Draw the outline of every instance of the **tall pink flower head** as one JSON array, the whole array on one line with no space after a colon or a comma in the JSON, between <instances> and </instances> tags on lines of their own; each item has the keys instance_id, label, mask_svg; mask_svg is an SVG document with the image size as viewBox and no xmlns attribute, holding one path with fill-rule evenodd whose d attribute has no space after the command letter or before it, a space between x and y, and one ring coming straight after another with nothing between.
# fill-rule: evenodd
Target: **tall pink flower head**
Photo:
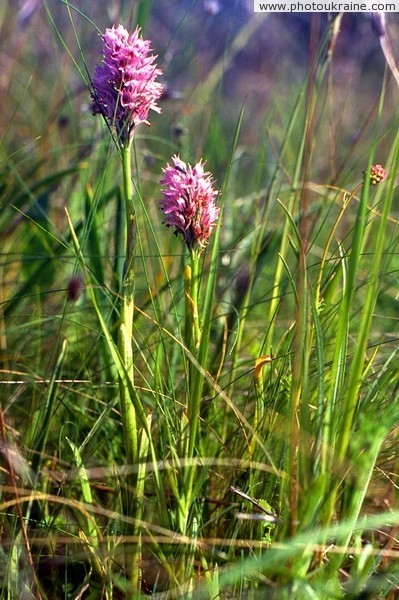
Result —
<instances>
[{"instance_id":1,"label":"tall pink flower head","mask_svg":"<svg viewBox=\"0 0 399 600\"><path fill-rule=\"evenodd\" d=\"M176 154L172 159L172 165L167 164L161 183L164 187L162 199L160 205L165 215L164 223L169 227L174 227L176 235L181 234L190 252L196 249L200 250L205 247L214 228L219 214L219 209L215 204L215 199L218 193L213 187L213 181L210 173L204 171L204 164L202 160L193 167L183 162Z\"/></svg>"},{"instance_id":2,"label":"tall pink flower head","mask_svg":"<svg viewBox=\"0 0 399 600\"><path fill-rule=\"evenodd\" d=\"M162 85L155 80L163 72L154 64L157 57L150 54L150 42L142 39L139 27L130 35L124 27L120 25L117 27L107 28L102 37L104 43L102 51L103 57L102 66L97 65L92 81L93 114L102 114L110 124L115 126L121 143L131 143L134 127L141 123L148 123L148 114L151 109L160 114L161 110L156 103L162 94Z\"/></svg>"}]
</instances>

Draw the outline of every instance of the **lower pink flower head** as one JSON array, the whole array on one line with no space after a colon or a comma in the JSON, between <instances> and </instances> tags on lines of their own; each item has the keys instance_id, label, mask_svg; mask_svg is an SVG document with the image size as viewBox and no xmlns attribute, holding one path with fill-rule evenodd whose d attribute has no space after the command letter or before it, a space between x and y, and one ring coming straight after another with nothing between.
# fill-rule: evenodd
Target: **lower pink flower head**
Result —
<instances>
[{"instance_id":1,"label":"lower pink flower head","mask_svg":"<svg viewBox=\"0 0 399 600\"><path fill-rule=\"evenodd\" d=\"M386 177L387 176L387 172L385 170L382 166L378 164L379 165L373 165L370 169L369 176L371 185L375 186L382 182ZM364 176L366 177L367 175L367 171L364 171Z\"/></svg>"},{"instance_id":2,"label":"lower pink flower head","mask_svg":"<svg viewBox=\"0 0 399 600\"><path fill-rule=\"evenodd\" d=\"M164 224L175 229L175 235L181 234L190 251L203 249L206 245L215 226L219 215L219 209L215 204L215 199L218 193L213 187L213 181L210 173L204 171L204 164L202 160L193 167L183 162L176 154L172 159L172 165L167 164L161 183L164 187L162 199L160 205L165 215Z\"/></svg>"},{"instance_id":3,"label":"lower pink flower head","mask_svg":"<svg viewBox=\"0 0 399 600\"><path fill-rule=\"evenodd\" d=\"M104 43L102 52L103 56L102 66L96 66L92 81L93 114L102 114L110 124L114 125L122 143L131 141L134 127L141 123L148 123L148 111L162 112L155 102L162 96L163 86L155 80L163 72L154 64L157 57L149 54L151 50L149 41L142 40L139 27L130 35L124 27L120 25L117 27L107 28L102 37Z\"/></svg>"}]
</instances>

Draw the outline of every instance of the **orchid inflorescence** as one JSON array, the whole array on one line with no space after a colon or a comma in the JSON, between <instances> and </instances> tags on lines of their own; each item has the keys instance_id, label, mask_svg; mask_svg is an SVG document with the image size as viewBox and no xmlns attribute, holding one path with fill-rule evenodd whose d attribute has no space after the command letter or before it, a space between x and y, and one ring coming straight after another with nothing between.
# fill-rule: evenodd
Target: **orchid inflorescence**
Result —
<instances>
[{"instance_id":1,"label":"orchid inflorescence","mask_svg":"<svg viewBox=\"0 0 399 600\"><path fill-rule=\"evenodd\" d=\"M142 40L139 27L130 35L124 27L120 25L107 28L102 37L104 43L102 52L103 56L102 66L97 65L92 80L93 114L102 114L110 126L115 127L121 147L129 149L132 141L135 128L140 123L148 123L148 115L150 110L162 112L156 102L162 96L163 86L155 80L162 72L155 64L156 56L150 54L150 41ZM214 228L219 214L219 209L214 202L218 192L214 189L211 173L204 171L204 162L200 161L193 167L181 160L176 154L172 159L172 165L167 163L161 183L164 187L161 208L165 215L164 224L175 229L175 234L181 234L190 252L198 253L205 247Z\"/></svg>"},{"instance_id":2,"label":"orchid inflorescence","mask_svg":"<svg viewBox=\"0 0 399 600\"><path fill-rule=\"evenodd\" d=\"M163 86L155 79L163 73L154 63L157 57L150 54L150 42L142 39L139 27L130 35L124 27L120 25L117 27L107 28L102 37L104 43L102 52L103 56L102 66L97 65L92 81L93 114L102 114L110 125L114 126L121 144L131 144L134 128L141 123L148 123L148 111L162 112L156 102L162 96Z\"/></svg>"},{"instance_id":3,"label":"orchid inflorescence","mask_svg":"<svg viewBox=\"0 0 399 600\"><path fill-rule=\"evenodd\" d=\"M172 165L168 164L163 170L164 174L161 183L164 187L161 208L165 215L164 223L169 227L174 227L176 235L181 234L190 252L197 250L201 250L205 247L214 228L219 214L219 209L214 202L218 192L214 189L211 174L204 170L204 164L201 160L194 167L182 161L176 154L172 159Z\"/></svg>"}]
</instances>

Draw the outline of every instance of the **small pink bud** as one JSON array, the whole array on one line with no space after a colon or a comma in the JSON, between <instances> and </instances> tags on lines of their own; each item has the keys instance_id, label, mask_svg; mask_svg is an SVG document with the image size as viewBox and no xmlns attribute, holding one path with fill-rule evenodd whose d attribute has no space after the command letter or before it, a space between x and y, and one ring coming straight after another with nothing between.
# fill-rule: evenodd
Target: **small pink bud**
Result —
<instances>
[{"instance_id":1,"label":"small pink bud","mask_svg":"<svg viewBox=\"0 0 399 600\"><path fill-rule=\"evenodd\" d=\"M369 173L370 183L371 185L375 186L382 182L386 177L387 176L387 172L385 170L381 165L377 164L372 166ZM367 171L363 171L364 179L367 175Z\"/></svg>"}]
</instances>

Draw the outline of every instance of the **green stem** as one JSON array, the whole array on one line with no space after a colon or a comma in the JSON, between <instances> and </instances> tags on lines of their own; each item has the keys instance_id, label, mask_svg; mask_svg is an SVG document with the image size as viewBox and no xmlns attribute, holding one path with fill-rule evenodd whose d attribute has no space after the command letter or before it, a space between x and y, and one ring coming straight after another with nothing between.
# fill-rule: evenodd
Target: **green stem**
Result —
<instances>
[{"instance_id":1,"label":"green stem","mask_svg":"<svg viewBox=\"0 0 399 600\"><path fill-rule=\"evenodd\" d=\"M122 361L130 380L134 385L133 351L132 344L134 305L134 260L136 244L136 219L133 201L133 192L131 168L131 153L130 146L123 146L122 151L123 182L126 214L126 252L121 285L120 308L120 322L118 340L118 347ZM121 411L125 444L128 462L132 465L137 459L138 449L137 420L133 404L128 389L120 379L120 391Z\"/></svg>"},{"instance_id":2,"label":"green stem","mask_svg":"<svg viewBox=\"0 0 399 600\"><path fill-rule=\"evenodd\" d=\"M202 388L199 381L203 381L201 372L200 374L196 365L191 364L190 369L189 394L187 411L189 423L189 440L188 455L191 459L194 455L194 451L198 430L198 426ZM190 298L191 318L193 337L190 349L196 359L198 359L198 353L200 342L200 329L198 309L199 277L199 254L196 252L191 252L191 279Z\"/></svg>"},{"instance_id":3,"label":"green stem","mask_svg":"<svg viewBox=\"0 0 399 600\"><path fill-rule=\"evenodd\" d=\"M249 446L249 458L251 461L255 460L255 454L258 441L257 436L261 436L261 429L263 422L265 411L265 395L263 377L263 369L264 365L272 361L271 356L262 356L255 361L254 378L255 400L255 409L253 423L253 434Z\"/></svg>"},{"instance_id":4,"label":"green stem","mask_svg":"<svg viewBox=\"0 0 399 600\"><path fill-rule=\"evenodd\" d=\"M199 256L198 252L193 251L191 255L191 291L192 313L192 324L194 336L194 346L196 353L199 347L200 341L200 329L198 309L199 278Z\"/></svg>"},{"instance_id":5,"label":"green stem","mask_svg":"<svg viewBox=\"0 0 399 600\"><path fill-rule=\"evenodd\" d=\"M190 252L190 265L186 267L185 272L186 312L185 318L186 324L186 341L189 350L197 362L199 351L201 340L201 333L198 306L199 284L199 261L200 255L198 251L194 250ZM184 447L186 458L190 459L194 458L196 444L197 442L203 379L202 373L199 372L197 365L190 361L189 370L189 386L187 398L188 438L188 443ZM189 512L192 502L192 492L194 484L196 470L196 466L190 466L187 470L184 478L185 498L183 517L181 525L182 529L182 533L187 533L187 521Z\"/></svg>"},{"instance_id":6,"label":"green stem","mask_svg":"<svg viewBox=\"0 0 399 600\"><path fill-rule=\"evenodd\" d=\"M192 270L190 264L186 264L184 268L184 280L185 302L185 314L184 335L184 339L187 349L191 349L192 341L192 309L191 292Z\"/></svg>"},{"instance_id":7,"label":"green stem","mask_svg":"<svg viewBox=\"0 0 399 600\"><path fill-rule=\"evenodd\" d=\"M133 200L133 191L131 167L131 149L130 144L122 147L121 151L126 219L124 235L125 249L125 255L120 292L120 322L118 334L118 348L122 363L126 370L127 377L134 388L134 366L132 340L133 334L134 300L134 268L137 232L136 231L136 218ZM138 436L136 411L128 387L124 381L119 378L120 404L123 428L123 434L127 463L131 466L140 460L139 452L140 450ZM132 495L137 483L133 474L127 477L127 489L124 499L124 513L126 517L137 516L138 498L133 499ZM140 578L141 544L139 543L132 556L128 558L128 568L133 588L137 592L140 588ZM139 535L136 525L127 525L126 535ZM142 436L146 436L144 430Z\"/></svg>"}]
</instances>

